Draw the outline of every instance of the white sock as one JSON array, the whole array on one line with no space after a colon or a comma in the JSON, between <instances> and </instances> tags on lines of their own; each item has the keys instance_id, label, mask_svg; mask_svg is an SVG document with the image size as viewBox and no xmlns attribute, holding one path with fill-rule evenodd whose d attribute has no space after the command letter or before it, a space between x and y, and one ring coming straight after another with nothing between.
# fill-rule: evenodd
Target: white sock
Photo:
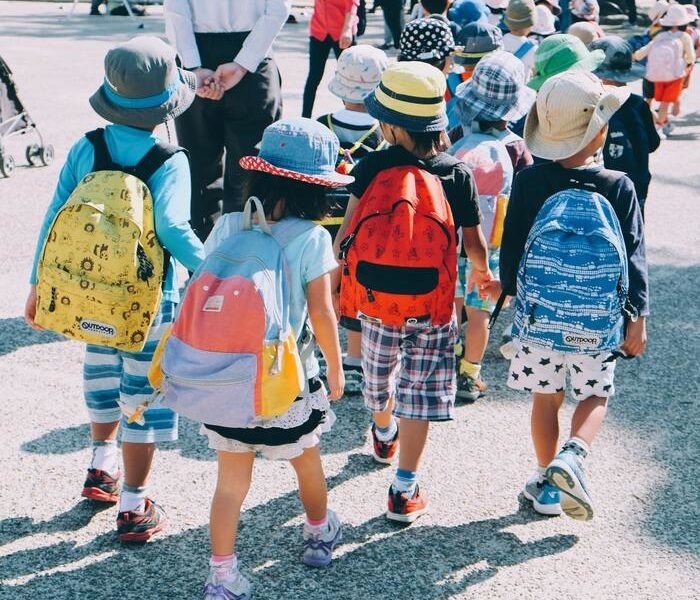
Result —
<instances>
[{"instance_id":1,"label":"white sock","mask_svg":"<svg viewBox=\"0 0 700 600\"><path fill-rule=\"evenodd\" d=\"M538 465L537 468L537 472L539 476L539 481L543 481L545 477L546 468L548 467Z\"/></svg>"},{"instance_id":2,"label":"white sock","mask_svg":"<svg viewBox=\"0 0 700 600\"><path fill-rule=\"evenodd\" d=\"M385 431L381 429L375 425L375 433L378 439L383 442L388 442L392 440L395 436L398 429L398 425L396 419L392 418L391 423Z\"/></svg>"},{"instance_id":3,"label":"white sock","mask_svg":"<svg viewBox=\"0 0 700 600\"><path fill-rule=\"evenodd\" d=\"M111 475L115 475L119 471L118 450L116 440L109 440L105 441L93 441L93 453L90 468L102 470Z\"/></svg>"},{"instance_id":4,"label":"white sock","mask_svg":"<svg viewBox=\"0 0 700 600\"><path fill-rule=\"evenodd\" d=\"M310 521L308 517L306 517L306 525L307 529L312 533L317 534L322 534L328 531L329 526L328 515L327 513L323 520L317 521Z\"/></svg>"},{"instance_id":5,"label":"white sock","mask_svg":"<svg viewBox=\"0 0 700 600\"><path fill-rule=\"evenodd\" d=\"M564 445L565 449L568 446L572 447L578 457L582 460L587 457L590 451L589 445L582 439L578 437L571 437Z\"/></svg>"},{"instance_id":6,"label":"white sock","mask_svg":"<svg viewBox=\"0 0 700 600\"><path fill-rule=\"evenodd\" d=\"M145 508L146 488L145 486L137 487L129 486L125 484L122 488L119 501L119 511L122 512L127 511L142 512Z\"/></svg>"},{"instance_id":7,"label":"white sock","mask_svg":"<svg viewBox=\"0 0 700 600\"><path fill-rule=\"evenodd\" d=\"M346 356L343 360L343 364L344 366L353 367L361 367L362 362L360 357L356 357Z\"/></svg>"}]
</instances>

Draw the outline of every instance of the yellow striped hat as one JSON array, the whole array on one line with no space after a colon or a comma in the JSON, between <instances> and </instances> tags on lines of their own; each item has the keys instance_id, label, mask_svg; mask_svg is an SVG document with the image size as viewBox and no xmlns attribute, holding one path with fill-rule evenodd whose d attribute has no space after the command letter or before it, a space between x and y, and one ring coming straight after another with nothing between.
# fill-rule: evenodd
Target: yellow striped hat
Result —
<instances>
[{"instance_id":1,"label":"yellow striped hat","mask_svg":"<svg viewBox=\"0 0 700 600\"><path fill-rule=\"evenodd\" d=\"M370 115L383 122L403 128L410 132L425 132L442 131L447 127L446 104L444 99L446 88L445 76L440 70L426 63L409 61L392 64L383 74L379 86L365 98L365 104Z\"/></svg>"}]
</instances>

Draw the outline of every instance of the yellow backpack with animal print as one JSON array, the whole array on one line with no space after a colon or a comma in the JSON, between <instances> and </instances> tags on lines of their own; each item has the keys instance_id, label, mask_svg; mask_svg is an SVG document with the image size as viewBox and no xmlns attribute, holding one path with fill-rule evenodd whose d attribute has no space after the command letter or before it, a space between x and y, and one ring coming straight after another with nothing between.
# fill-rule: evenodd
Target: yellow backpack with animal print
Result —
<instances>
[{"instance_id":1,"label":"yellow backpack with animal print","mask_svg":"<svg viewBox=\"0 0 700 600\"><path fill-rule=\"evenodd\" d=\"M56 216L48 232L38 266L36 323L44 328L83 342L134 352L142 350L161 301L167 256L157 238L154 225L153 200L146 182L164 162L180 149L157 143L135 167L125 168L112 162L104 138L104 130L99 129L85 135L95 148L95 165L93 171L84 177Z\"/></svg>"}]
</instances>

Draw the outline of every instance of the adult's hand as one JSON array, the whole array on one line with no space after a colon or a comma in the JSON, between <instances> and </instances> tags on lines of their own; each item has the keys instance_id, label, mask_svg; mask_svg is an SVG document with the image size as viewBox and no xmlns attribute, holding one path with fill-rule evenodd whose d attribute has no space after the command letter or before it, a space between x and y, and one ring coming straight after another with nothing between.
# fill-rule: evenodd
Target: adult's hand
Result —
<instances>
[{"instance_id":1,"label":"adult's hand","mask_svg":"<svg viewBox=\"0 0 700 600\"><path fill-rule=\"evenodd\" d=\"M342 32L339 41L339 47L343 50L348 48L352 45L353 39L352 33L346 30Z\"/></svg>"},{"instance_id":2,"label":"adult's hand","mask_svg":"<svg viewBox=\"0 0 700 600\"><path fill-rule=\"evenodd\" d=\"M215 72L210 69L202 68L193 69L193 72L197 79L197 87L196 94L203 98L213 100L220 100L223 96L225 90L223 88L217 81L215 77Z\"/></svg>"},{"instance_id":3,"label":"adult's hand","mask_svg":"<svg viewBox=\"0 0 700 600\"><path fill-rule=\"evenodd\" d=\"M220 64L214 74L216 82L226 91L230 90L238 84L248 72L247 69L235 62Z\"/></svg>"}]
</instances>

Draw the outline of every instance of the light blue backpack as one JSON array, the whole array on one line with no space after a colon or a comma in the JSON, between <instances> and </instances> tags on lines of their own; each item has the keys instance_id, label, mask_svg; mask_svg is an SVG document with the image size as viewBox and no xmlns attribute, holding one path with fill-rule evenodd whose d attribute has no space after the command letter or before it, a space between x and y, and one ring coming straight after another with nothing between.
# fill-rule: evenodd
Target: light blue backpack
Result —
<instances>
[{"instance_id":1,"label":"light blue backpack","mask_svg":"<svg viewBox=\"0 0 700 600\"><path fill-rule=\"evenodd\" d=\"M542 206L529 233L519 267L513 333L521 342L561 352L590 354L616 349L620 343L627 306L628 275L626 251L619 221L610 203L599 193L581 189L570 189L553 194Z\"/></svg>"}]
</instances>

